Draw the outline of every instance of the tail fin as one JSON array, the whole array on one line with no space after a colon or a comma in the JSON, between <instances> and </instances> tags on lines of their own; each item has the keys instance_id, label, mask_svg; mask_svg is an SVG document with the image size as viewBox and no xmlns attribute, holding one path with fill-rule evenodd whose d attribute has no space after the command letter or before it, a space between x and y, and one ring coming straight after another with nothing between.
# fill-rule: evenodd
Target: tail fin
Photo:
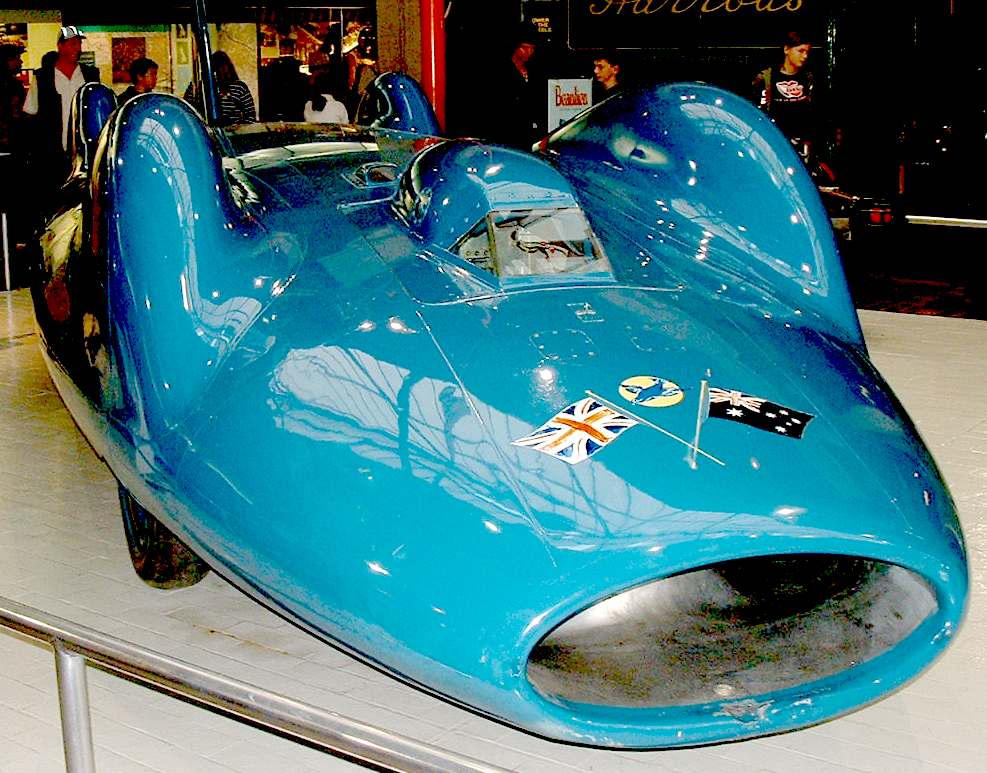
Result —
<instances>
[{"instance_id":1,"label":"tail fin","mask_svg":"<svg viewBox=\"0 0 987 773\"><path fill-rule=\"evenodd\" d=\"M427 136L439 136L441 132L434 110L421 86L410 76L395 72L387 72L380 75L368 86L358 107L355 122L366 126L389 129Z\"/></svg>"},{"instance_id":2,"label":"tail fin","mask_svg":"<svg viewBox=\"0 0 987 773\"><path fill-rule=\"evenodd\" d=\"M124 382L133 404L143 406L147 423L174 424L193 406L237 338L287 282L290 270L284 255L275 265L265 232L233 199L218 149L199 117L181 99L156 93L127 103L113 117L106 149L97 161L94 189L107 258L107 287L111 328L118 331Z\"/></svg>"},{"instance_id":3,"label":"tail fin","mask_svg":"<svg viewBox=\"0 0 987 773\"><path fill-rule=\"evenodd\" d=\"M98 139L103 128L117 105L116 96L110 88L100 83L90 82L79 88L73 97L70 110L68 140L68 156L72 159L73 173L89 172L95 154Z\"/></svg>"},{"instance_id":4,"label":"tail fin","mask_svg":"<svg viewBox=\"0 0 987 773\"><path fill-rule=\"evenodd\" d=\"M585 112L553 133L541 147L572 182L589 208L608 221L623 220L646 248L649 239L665 244L667 256L681 275L718 287L722 277L735 277L765 290L798 314L800 323L862 347L862 336L828 218L815 187L794 149L763 112L734 94L705 85L689 83L665 85L620 93Z\"/></svg>"}]
</instances>

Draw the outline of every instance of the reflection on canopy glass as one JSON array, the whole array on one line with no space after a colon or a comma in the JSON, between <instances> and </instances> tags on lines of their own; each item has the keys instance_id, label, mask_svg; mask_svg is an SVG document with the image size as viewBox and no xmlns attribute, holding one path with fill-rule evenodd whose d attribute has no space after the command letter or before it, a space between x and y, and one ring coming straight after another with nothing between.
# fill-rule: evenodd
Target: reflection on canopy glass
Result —
<instances>
[{"instance_id":1,"label":"reflection on canopy glass","mask_svg":"<svg viewBox=\"0 0 987 773\"><path fill-rule=\"evenodd\" d=\"M454 248L458 255L481 268L502 277L539 276L562 274L580 274L609 271L610 266L582 211L575 207L556 209L537 209L490 213L486 219L478 223Z\"/></svg>"}]
</instances>

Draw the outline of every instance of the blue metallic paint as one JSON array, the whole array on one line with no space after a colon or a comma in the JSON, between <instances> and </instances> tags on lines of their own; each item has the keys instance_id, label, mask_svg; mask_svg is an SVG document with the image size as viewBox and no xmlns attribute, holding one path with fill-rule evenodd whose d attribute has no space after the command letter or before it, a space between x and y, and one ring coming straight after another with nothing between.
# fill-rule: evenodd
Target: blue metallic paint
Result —
<instances>
[{"instance_id":1,"label":"blue metallic paint","mask_svg":"<svg viewBox=\"0 0 987 773\"><path fill-rule=\"evenodd\" d=\"M116 96L110 88L98 82L84 84L79 90L79 97L73 101L74 110L70 110L69 124L72 128L68 133L68 153L73 162L76 173L87 171L90 167L96 148L100 133L110 115L117 107Z\"/></svg>"},{"instance_id":2,"label":"blue metallic paint","mask_svg":"<svg viewBox=\"0 0 987 773\"><path fill-rule=\"evenodd\" d=\"M642 262L652 262L656 251L678 253L677 268L732 303L761 306L764 313L811 315L810 325L855 345L863 344L859 324L848 290L829 221L813 183L797 155L762 112L734 94L698 84L672 84L651 90L622 92L554 132L542 147L578 189L598 228L610 228L625 233L639 249ZM737 295L731 288L734 277L761 286L761 297ZM762 296L767 294L775 297L774 304Z\"/></svg>"},{"instance_id":3,"label":"blue metallic paint","mask_svg":"<svg viewBox=\"0 0 987 773\"><path fill-rule=\"evenodd\" d=\"M377 76L367 89L358 108L357 122L372 127L400 131L423 136L437 136L442 133L433 109L420 84L406 74L395 72L386 72Z\"/></svg>"},{"instance_id":4,"label":"blue metallic paint","mask_svg":"<svg viewBox=\"0 0 987 773\"><path fill-rule=\"evenodd\" d=\"M374 157L412 161L414 144L381 130L314 153L254 151L229 159L189 107L162 94L135 100L112 115L94 173L95 219L68 209L68 238L53 239L35 300L56 383L83 429L136 498L233 581L318 634L422 687L538 734L578 743L635 747L677 746L760 735L812 724L875 700L914 676L945 646L963 615L968 583L964 549L952 502L927 449L866 354L824 213L794 154L757 111L724 92L698 85L677 85L616 97L559 131L543 149L552 166L505 149L460 142L423 152L435 184L455 179L441 213L407 228L380 194L347 183L345 175ZM763 715L741 722L721 702L663 709L627 709L548 701L526 679L527 654L552 628L601 599L646 582L732 558L834 552L908 567L935 587L940 609L889 654L801 688L762 695ZM701 380L762 396L816 415L803 441L780 438L729 422L706 422L700 445L725 463L685 464L686 446L646 425L634 427L588 462L573 466L511 443L590 390L621 406L618 385L641 373L672 379L686 390L684 402L646 415L676 437L692 438ZM507 286L449 252L448 223L476 223L477 203L504 194L500 181L580 201L606 248L614 273L601 281ZM80 319L54 320L48 301L59 261L73 266L68 290L102 322L82 340L61 333ZM495 182L476 171L503 161ZM106 283L82 277L103 263Z\"/></svg>"}]
</instances>

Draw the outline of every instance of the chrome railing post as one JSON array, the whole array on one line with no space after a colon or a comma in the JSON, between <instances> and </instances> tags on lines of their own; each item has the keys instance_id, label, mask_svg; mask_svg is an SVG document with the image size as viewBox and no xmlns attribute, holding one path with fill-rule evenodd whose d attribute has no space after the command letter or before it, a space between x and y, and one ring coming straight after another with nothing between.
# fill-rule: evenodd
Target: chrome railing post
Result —
<instances>
[{"instance_id":1,"label":"chrome railing post","mask_svg":"<svg viewBox=\"0 0 987 773\"><path fill-rule=\"evenodd\" d=\"M67 773L94 773L95 767L85 669L90 665L114 676L128 678L153 690L209 708L248 724L315 746L360 765L405 773L507 773L506 769L492 765L298 701L167 656L0 596L0 635L7 628L54 648Z\"/></svg>"},{"instance_id":2,"label":"chrome railing post","mask_svg":"<svg viewBox=\"0 0 987 773\"><path fill-rule=\"evenodd\" d=\"M59 697L64 752L67 773L95 773L95 768L86 675L86 662L84 656L67 651L59 640L54 640L53 647L55 656L56 674Z\"/></svg>"},{"instance_id":3,"label":"chrome railing post","mask_svg":"<svg viewBox=\"0 0 987 773\"><path fill-rule=\"evenodd\" d=\"M4 290L13 290L12 285L8 234L7 221L7 214L5 210L0 213L0 241L2 241L2 248L4 272Z\"/></svg>"}]
</instances>

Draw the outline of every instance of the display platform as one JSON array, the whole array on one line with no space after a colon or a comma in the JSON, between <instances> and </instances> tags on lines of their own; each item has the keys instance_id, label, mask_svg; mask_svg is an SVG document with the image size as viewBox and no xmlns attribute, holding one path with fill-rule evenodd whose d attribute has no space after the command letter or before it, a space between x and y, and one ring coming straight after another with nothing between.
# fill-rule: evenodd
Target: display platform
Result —
<instances>
[{"instance_id":1,"label":"display platform","mask_svg":"<svg viewBox=\"0 0 987 773\"><path fill-rule=\"evenodd\" d=\"M115 482L75 428L55 392L41 359L27 291L0 294L0 595L201 666L440 747L518 771L692 772L873 771L967 773L982 770L987 748L983 725L987 698L987 409L976 390L987 381L987 321L863 310L861 318L871 355L906 407L936 457L955 498L967 539L972 575L970 612L956 642L924 676L888 699L847 717L806 730L748 742L665 752L613 752L552 743L494 723L402 685L305 634L251 601L213 574L192 588L162 592L147 588L131 570L119 516ZM90 669L89 682L98 771L183 773L356 770L355 766ZM0 772L64 770L53 660L48 649L0 631Z\"/></svg>"}]
</instances>

